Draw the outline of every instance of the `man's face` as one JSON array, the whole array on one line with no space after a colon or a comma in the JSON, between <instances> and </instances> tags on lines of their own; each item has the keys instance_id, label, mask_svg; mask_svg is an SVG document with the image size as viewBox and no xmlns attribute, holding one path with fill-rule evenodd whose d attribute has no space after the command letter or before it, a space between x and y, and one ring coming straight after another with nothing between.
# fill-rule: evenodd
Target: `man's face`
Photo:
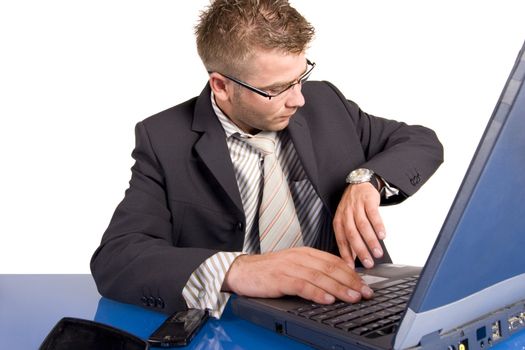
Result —
<instances>
[{"instance_id":1,"label":"man's face","mask_svg":"<svg viewBox=\"0 0 525 350\"><path fill-rule=\"evenodd\" d=\"M225 112L232 121L244 131L252 134L261 131L278 131L287 127L292 116L306 102L301 92L301 84L296 85L278 96L269 99L251 91L229 80L228 84L234 84ZM296 81L307 69L305 54L284 54L273 51L259 51L246 69L247 74L239 78L245 82L264 91L272 93L281 91Z\"/></svg>"}]
</instances>

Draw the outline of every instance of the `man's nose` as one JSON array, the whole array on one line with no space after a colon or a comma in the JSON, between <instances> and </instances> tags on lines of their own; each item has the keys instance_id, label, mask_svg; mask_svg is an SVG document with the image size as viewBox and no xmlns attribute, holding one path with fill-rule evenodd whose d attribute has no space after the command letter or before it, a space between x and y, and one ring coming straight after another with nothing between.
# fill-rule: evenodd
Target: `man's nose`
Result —
<instances>
[{"instance_id":1,"label":"man's nose","mask_svg":"<svg viewBox=\"0 0 525 350\"><path fill-rule=\"evenodd\" d=\"M302 107L305 103L305 100L301 90L302 90L302 84L298 84L294 85L290 90L285 103L285 106L289 108L298 108Z\"/></svg>"}]
</instances>

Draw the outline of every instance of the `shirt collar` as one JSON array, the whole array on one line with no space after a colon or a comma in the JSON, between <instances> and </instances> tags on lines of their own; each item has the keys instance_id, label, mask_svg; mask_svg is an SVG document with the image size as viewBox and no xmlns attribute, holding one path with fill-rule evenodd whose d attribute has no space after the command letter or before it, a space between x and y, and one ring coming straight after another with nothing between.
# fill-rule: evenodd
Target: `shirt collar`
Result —
<instances>
[{"instance_id":1,"label":"shirt collar","mask_svg":"<svg viewBox=\"0 0 525 350\"><path fill-rule=\"evenodd\" d=\"M234 136L246 136L247 134L231 121L217 105L215 100L213 90L210 95L212 106L215 113L225 132L227 138Z\"/></svg>"}]
</instances>

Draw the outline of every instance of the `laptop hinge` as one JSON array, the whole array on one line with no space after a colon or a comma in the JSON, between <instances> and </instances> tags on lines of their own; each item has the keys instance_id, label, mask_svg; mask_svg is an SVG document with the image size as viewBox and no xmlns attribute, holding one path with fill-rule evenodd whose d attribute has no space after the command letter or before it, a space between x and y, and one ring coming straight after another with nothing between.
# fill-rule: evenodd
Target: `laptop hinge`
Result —
<instances>
[{"instance_id":1,"label":"laptop hinge","mask_svg":"<svg viewBox=\"0 0 525 350\"><path fill-rule=\"evenodd\" d=\"M439 330L428 334L422 337L420 342L417 347L411 348L414 349L428 349L430 350L439 348L439 343L441 330Z\"/></svg>"}]
</instances>

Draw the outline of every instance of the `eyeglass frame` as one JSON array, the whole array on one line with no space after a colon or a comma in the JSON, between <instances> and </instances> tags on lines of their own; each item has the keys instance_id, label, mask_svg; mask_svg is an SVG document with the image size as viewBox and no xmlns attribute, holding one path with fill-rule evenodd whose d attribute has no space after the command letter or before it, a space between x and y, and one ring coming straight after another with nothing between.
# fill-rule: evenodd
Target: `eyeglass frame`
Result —
<instances>
[{"instance_id":1,"label":"eyeglass frame","mask_svg":"<svg viewBox=\"0 0 525 350\"><path fill-rule=\"evenodd\" d=\"M253 86L236 78L219 72L215 72L236 83L245 88L270 100L280 95L294 87L295 85L300 84L302 85L309 77L313 69L315 68L316 64L315 62L312 62L308 59L306 59L307 67L311 66L306 72L296 79L296 81L291 84L281 91L275 94L271 94L259 88ZM214 73L213 71L208 71L209 74Z\"/></svg>"}]
</instances>

